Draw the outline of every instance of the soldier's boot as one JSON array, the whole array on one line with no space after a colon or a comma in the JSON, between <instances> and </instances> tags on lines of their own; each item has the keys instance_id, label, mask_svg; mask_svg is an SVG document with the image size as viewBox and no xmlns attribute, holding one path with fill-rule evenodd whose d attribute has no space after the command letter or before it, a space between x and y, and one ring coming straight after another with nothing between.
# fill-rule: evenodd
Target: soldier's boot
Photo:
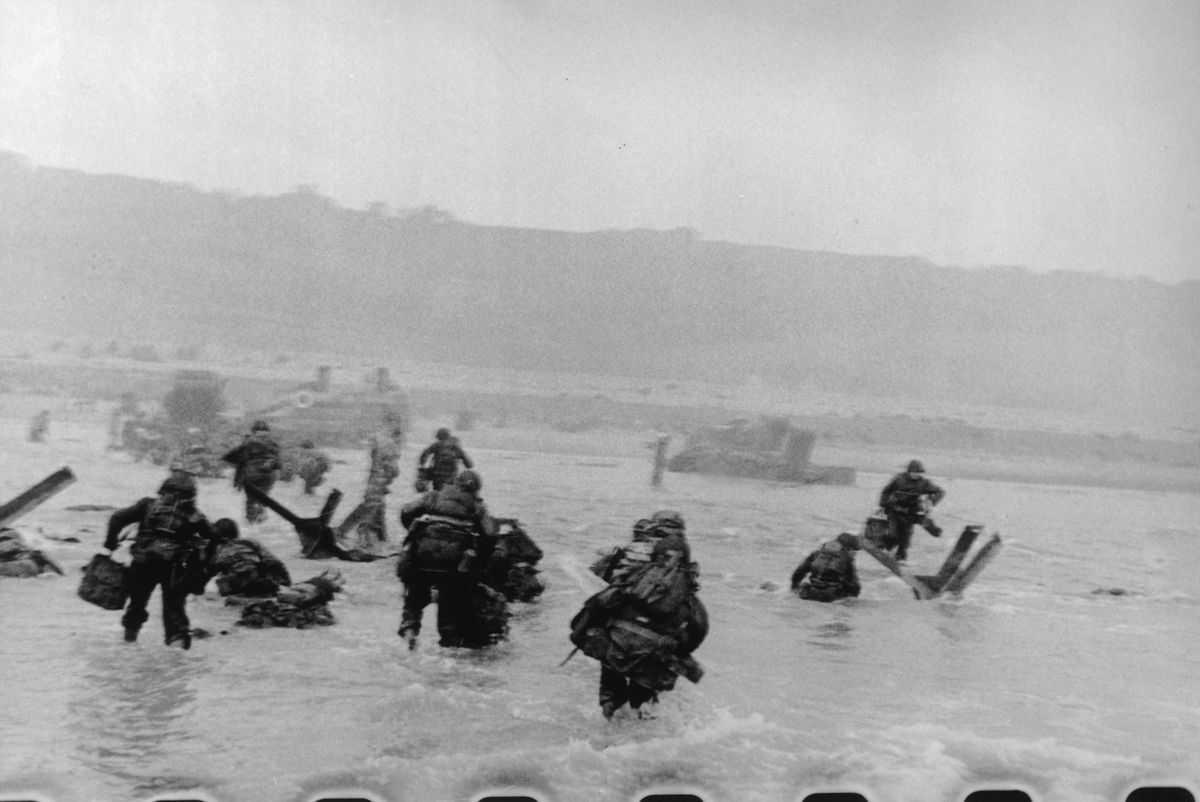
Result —
<instances>
[{"instance_id":1,"label":"soldier's boot","mask_svg":"<svg viewBox=\"0 0 1200 802\"><path fill-rule=\"evenodd\" d=\"M601 706L602 714L606 720L611 720L618 706L612 701L605 701Z\"/></svg>"},{"instance_id":2,"label":"soldier's boot","mask_svg":"<svg viewBox=\"0 0 1200 802\"><path fill-rule=\"evenodd\" d=\"M133 643L137 641L139 629L135 627L124 627L124 642L129 643Z\"/></svg>"},{"instance_id":3,"label":"soldier's boot","mask_svg":"<svg viewBox=\"0 0 1200 802\"><path fill-rule=\"evenodd\" d=\"M418 628L410 622L402 622L397 634L405 641L409 651L413 651L417 648Z\"/></svg>"},{"instance_id":4,"label":"soldier's boot","mask_svg":"<svg viewBox=\"0 0 1200 802\"><path fill-rule=\"evenodd\" d=\"M191 638L189 634L175 634L166 639L166 645L169 647L173 647L180 648L184 650L190 650Z\"/></svg>"}]
</instances>

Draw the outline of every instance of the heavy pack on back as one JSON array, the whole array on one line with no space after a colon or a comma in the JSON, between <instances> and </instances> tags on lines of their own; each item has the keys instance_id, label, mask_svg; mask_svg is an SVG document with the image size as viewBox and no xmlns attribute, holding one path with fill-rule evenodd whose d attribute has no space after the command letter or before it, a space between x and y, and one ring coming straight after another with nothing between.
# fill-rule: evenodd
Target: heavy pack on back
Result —
<instances>
[{"instance_id":1,"label":"heavy pack on back","mask_svg":"<svg viewBox=\"0 0 1200 802\"><path fill-rule=\"evenodd\" d=\"M652 562L630 573L622 583L625 594L642 613L653 619L662 619L677 616L686 611L686 605L692 593L693 585L690 566L677 556L672 556L666 560Z\"/></svg>"},{"instance_id":2,"label":"heavy pack on back","mask_svg":"<svg viewBox=\"0 0 1200 802\"><path fill-rule=\"evenodd\" d=\"M422 532L417 536L412 552L413 566L416 570L439 573L457 572L468 550L473 546L474 536L469 528L441 522L432 522L425 526Z\"/></svg>"}]
</instances>

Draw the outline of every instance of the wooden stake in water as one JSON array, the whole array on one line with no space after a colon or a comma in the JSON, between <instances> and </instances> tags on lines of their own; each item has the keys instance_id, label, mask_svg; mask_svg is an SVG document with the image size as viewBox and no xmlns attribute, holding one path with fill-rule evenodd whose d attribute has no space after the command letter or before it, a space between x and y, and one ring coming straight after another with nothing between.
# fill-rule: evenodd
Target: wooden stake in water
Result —
<instances>
[{"instance_id":1,"label":"wooden stake in water","mask_svg":"<svg viewBox=\"0 0 1200 802\"><path fill-rule=\"evenodd\" d=\"M667 452L670 441L670 435L659 435L655 447L654 464L651 481L653 487L660 487L667 460Z\"/></svg>"}]
</instances>

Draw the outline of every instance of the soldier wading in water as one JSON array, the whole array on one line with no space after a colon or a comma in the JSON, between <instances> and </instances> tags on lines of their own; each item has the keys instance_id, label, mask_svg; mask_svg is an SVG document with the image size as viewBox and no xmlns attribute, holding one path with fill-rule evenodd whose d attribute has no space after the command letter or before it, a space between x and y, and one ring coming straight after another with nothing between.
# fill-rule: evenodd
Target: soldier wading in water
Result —
<instances>
[{"instance_id":1,"label":"soldier wading in water","mask_svg":"<svg viewBox=\"0 0 1200 802\"><path fill-rule=\"evenodd\" d=\"M480 496L481 480L474 470L466 470L457 476L454 484L428 493L402 508L400 522L408 532L396 571L404 586L404 607L398 634L407 642L409 649L415 648L425 607L431 602L433 589L437 588L437 624L441 646L479 648L501 640L507 633L508 608L504 596L483 582L496 545L494 525Z\"/></svg>"},{"instance_id":2,"label":"soldier wading in water","mask_svg":"<svg viewBox=\"0 0 1200 802\"><path fill-rule=\"evenodd\" d=\"M148 617L147 605L154 588L160 587L162 599L162 616L166 645L190 649L191 639L185 601L189 592L200 592L207 577L203 554L214 532L208 521L195 507L196 487L194 478L187 473L177 472L161 484L157 497L146 497L132 505L114 512L110 518L104 548L110 553L119 546L121 530L135 522L138 528L130 549L131 559L128 578L131 593L122 620L125 642L134 642Z\"/></svg>"}]
</instances>

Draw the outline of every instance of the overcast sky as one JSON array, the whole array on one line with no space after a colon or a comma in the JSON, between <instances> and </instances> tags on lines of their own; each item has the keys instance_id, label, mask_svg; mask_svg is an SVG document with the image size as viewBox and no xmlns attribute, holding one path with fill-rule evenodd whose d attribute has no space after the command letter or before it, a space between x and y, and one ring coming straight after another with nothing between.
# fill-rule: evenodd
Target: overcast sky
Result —
<instances>
[{"instance_id":1,"label":"overcast sky","mask_svg":"<svg viewBox=\"0 0 1200 802\"><path fill-rule=\"evenodd\" d=\"M306 183L351 208L382 200L395 208L434 204L469 222L567 230L691 227L709 239L843 252L913 255L952 265L1020 264L1034 270L1092 270L1171 281L1200 278L1200 4L1191 0L985 0L824 1L740 0L570 2L566 0L245 0L181 2L102 0L6 0L0 7L0 149L21 153L39 165L135 175L248 194L276 194Z\"/></svg>"}]
</instances>

